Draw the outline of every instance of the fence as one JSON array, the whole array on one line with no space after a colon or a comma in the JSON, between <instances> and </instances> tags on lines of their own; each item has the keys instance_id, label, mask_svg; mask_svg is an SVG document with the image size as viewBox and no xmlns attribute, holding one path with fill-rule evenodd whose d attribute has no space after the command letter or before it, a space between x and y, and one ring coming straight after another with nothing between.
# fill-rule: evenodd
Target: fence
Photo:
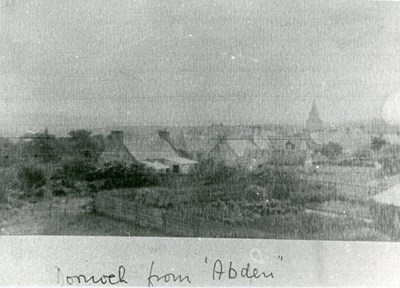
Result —
<instances>
[{"instance_id":1,"label":"fence","mask_svg":"<svg viewBox=\"0 0 400 288\"><path fill-rule=\"evenodd\" d=\"M163 234L173 236L198 237L206 235L206 237L218 237L222 234L224 237L263 238L268 231L245 227L246 226L235 222L225 221L220 208L207 206L183 205L179 208L156 208L143 205L139 205L129 198L129 194L121 195L116 191L102 191L96 195L94 205L95 211L104 215L129 221L140 226L159 229ZM373 201L372 196L386 189L389 184L397 183L398 177L394 177L393 181L386 181L391 179L385 179L371 183L352 182L346 181L322 179L302 179L306 185L319 184L326 188L322 190L322 196L330 194L335 196L331 200L349 201L357 209L359 204L371 212L367 217L372 220L375 228L394 237L400 236L400 209L389 205L382 205ZM336 188L331 191L327 191L331 188ZM337 205L334 201L331 205ZM297 202L294 198L292 201ZM301 201L297 204L301 205Z\"/></svg>"},{"instance_id":2,"label":"fence","mask_svg":"<svg viewBox=\"0 0 400 288\"><path fill-rule=\"evenodd\" d=\"M374 223L376 228L384 233L389 235L398 240L400 236L400 207L395 206L381 203L373 202L370 206L371 213L375 219Z\"/></svg>"},{"instance_id":3,"label":"fence","mask_svg":"<svg viewBox=\"0 0 400 288\"><path fill-rule=\"evenodd\" d=\"M134 202L129 200L126 194L113 194L108 191L104 191L97 194L95 198L94 205L94 210L99 213L108 216L112 217L117 219L126 220L133 222L141 226L151 227L159 229L162 229L163 225L163 215L164 209L160 208L156 208L144 207L139 205Z\"/></svg>"},{"instance_id":4,"label":"fence","mask_svg":"<svg viewBox=\"0 0 400 288\"><path fill-rule=\"evenodd\" d=\"M190 209L180 208L154 208L144 205L140 205L129 199L129 195L115 191L102 191L96 195L94 202L94 209L96 213L106 216L127 221L143 227L159 229L166 235L174 236L197 237L201 236L206 237L220 237L263 238L266 234L262 231L246 227L233 226L229 223L222 221L222 216L221 211L216 207L198 208L192 207Z\"/></svg>"}]
</instances>

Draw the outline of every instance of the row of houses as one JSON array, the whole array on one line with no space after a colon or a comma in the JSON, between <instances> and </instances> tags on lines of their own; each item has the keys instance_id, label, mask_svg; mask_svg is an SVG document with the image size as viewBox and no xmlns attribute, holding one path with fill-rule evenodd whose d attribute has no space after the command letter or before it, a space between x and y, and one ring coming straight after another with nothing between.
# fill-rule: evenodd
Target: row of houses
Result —
<instances>
[{"instance_id":1,"label":"row of houses","mask_svg":"<svg viewBox=\"0 0 400 288\"><path fill-rule=\"evenodd\" d=\"M259 167L275 158L284 158L289 155L294 159L301 159L299 164L301 165L305 163L310 155L306 139L301 135L295 135L291 137L273 134L275 135L259 135L248 137L230 137L222 136L217 139L211 139L208 145L209 149L204 154L203 158L212 159L217 162L221 162L228 166L242 167L248 169L253 169ZM105 149L99 158L99 162L119 162L124 164L141 163L162 173L169 173L169 172L186 174L197 168L199 159L195 160L182 156L182 151L176 148L168 132L164 130L155 135L126 135L121 131L112 131L108 138L107 144Z\"/></svg>"},{"instance_id":2,"label":"row of houses","mask_svg":"<svg viewBox=\"0 0 400 288\"><path fill-rule=\"evenodd\" d=\"M211 139L205 139L190 147L194 151L201 151L201 157L197 154L182 150L182 146L178 149L171 138L168 132L164 130L152 135L125 135L120 131L112 131L105 149L99 160L103 162L116 161L127 164L139 162L162 173L187 173L196 168L200 159L212 159L217 162L223 162L226 166L241 167L252 170L265 165L272 164L296 166L310 166L314 163L328 161L327 157L321 154L321 147L330 143L336 143L341 146L343 159L353 157L354 153L366 148L370 150L371 140L371 135L358 130L354 131L305 131L301 133L290 135L265 131L249 135L231 136L221 136Z\"/></svg>"},{"instance_id":3,"label":"row of houses","mask_svg":"<svg viewBox=\"0 0 400 288\"><path fill-rule=\"evenodd\" d=\"M301 158L301 166L307 161L307 157L311 156L310 151L308 148L306 139L299 135L287 136L275 134L270 134L265 136L259 135L246 138L221 138L208 153L208 157L221 162L228 166L241 166L250 169L254 169L267 163L271 163L275 160L288 160L285 164L292 165L295 159Z\"/></svg>"},{"instance_id":4,"label":"row of houses","mask_svg":"<svg viewBox=\"0 0 400 288\"><path fill-rule=\"evenodd\" d=\"M149 134L147 129L132 130L122 126L120 131L112 131L107 138L105 149L99 157L99 162L110 162L115 161L127 164L139 162L162 173L188 173L197 167L201 159L213 159L217 162L222 162L228 166L241 166L252 170L265 164L298 165L308 165L313 162L320 162L323 157L319 154L322 146L331 143L336 143L341 145L343 155L351 155L365 147L370 146L371 135L360 129L328 129L321 119L314 100L305 129L294 132L289 132L284 130L258 126L238 126L230 127L222 125L214 125L209 129L205 127L192 128L186 131L176 129L172 137L168 131L164 130L160 131L154 130ZM400 143L400 134L387 135L389 142ZM20 141L31 141L35 136L34 131L22 136ZM4 159L11 153L3 148L0 153ZM65 141L73 140L67 137ZM102 133L107 134L109 130Z\"/></svg>"}]
</instances>

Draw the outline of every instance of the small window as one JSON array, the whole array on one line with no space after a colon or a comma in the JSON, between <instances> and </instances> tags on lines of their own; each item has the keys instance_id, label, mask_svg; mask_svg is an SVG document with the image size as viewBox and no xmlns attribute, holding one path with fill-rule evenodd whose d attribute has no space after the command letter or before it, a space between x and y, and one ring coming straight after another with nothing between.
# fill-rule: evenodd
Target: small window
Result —
<instances>
[{"instance_id":1,"label":"small window","mask_svg":"<svg viewBox=\"0 0 400 288\"><path fill-rule=\"evenodd\" d=\"M173 165L173 172L175 173L179 173L179 165Z\"/></svg>"}]
</instances>

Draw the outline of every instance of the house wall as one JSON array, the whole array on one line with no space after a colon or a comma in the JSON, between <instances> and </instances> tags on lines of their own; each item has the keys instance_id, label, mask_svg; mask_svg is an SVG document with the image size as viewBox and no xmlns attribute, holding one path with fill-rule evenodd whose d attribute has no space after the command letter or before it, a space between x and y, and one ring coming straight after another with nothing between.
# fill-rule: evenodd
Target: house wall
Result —
<instances>
[{"instance_id":1,"label":"house wall","mask_svg":"<svg viewBox=\"0 0 400 288\"><path fill-rule=\"evenodd\" d=\"M188 164L180 166L182 167L182 172L180 173L186 174L190 173L192 171L197 169L198 165L199 164Z\"/></svg>"},{"instance_id":2,"label":"house wall","mask_svg":"<svg viewBox=\"0 0 400 288\"><path fill-rule=\"evenodd\" d=\"M239 160L241 164L248 168L254 168L258 166L259 165L265 164L272 156L273 151L266 149L261 150L259 149L252 149L247 151L246 151L245 155Z\"/></svg>"},{"instance_id":3,"label":"house wall","mask_svg":"<svg viewBox=\"0 0 400 288\"><path fill-rule=\"evenodd\" d=\"M225 165L230 166L236 166L238 163L239 158L229 146L227 143L218 143L209 153L209 157L213 159L218 162L223 162Z\"/></svg>"},{"instance_id":4,"label":"house wall","mask_svg":"<svg viewBox=\"0 0 400 288\"><path fill-rule=\"evenodd\" d=\"M183 174L187 174L191 172L194 168L195 170L198 164L181 164L171 161L165 159L161 162L164 164L169 166L170 168L170 172L174 173L172 172L174 171L173 169L174 165L178 165L179 167L179 173Z\"/></svg>"},{"instance_id":5,"label":"house wall","mask_svg":"<svg viewBox=\"0 0 400 288\"><path fill-rule=\"evenodd\" d=\"M224 143L219 143L209 152L209 157L217 161L218 162L222 162L226 165L231 167L242 166L252 166L266 163L271 157L272 153L271 149L266 149L262 150L258 149L247 149L242 157L239 156L230 148L228 144Z\"/></svg>"}]
</instances>

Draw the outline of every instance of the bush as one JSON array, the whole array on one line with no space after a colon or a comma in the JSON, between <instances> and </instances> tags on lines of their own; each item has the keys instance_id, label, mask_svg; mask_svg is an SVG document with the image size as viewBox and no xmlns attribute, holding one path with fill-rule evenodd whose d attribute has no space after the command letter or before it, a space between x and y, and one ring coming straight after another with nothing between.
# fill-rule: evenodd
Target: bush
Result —
<instances>
[{"instance_id":1,"label":"bush","mask_svg":"<svg viewBox=\"0 0 400 288\"><path fill-rule=\"evenodd\" d=\"M125 166L119 163L115 163L111 164L107 164L101 168L93 172L91 179L95 180L102 179L104 180L103 189L124 188L140 187L149 186L153 186L158 185L161 181L160 177L155 172L141 164L133 164L129 166Z\"/></svg>"},{"instance_id":2,"label":"bush","mask_svg":"<svg viewBox=\"0 0 400 288\"><path fill-rule=\"evenodd\" d=\"M33 195L38 198L44 198L45 194L45 190L42 188L38 188L40 189L35 190Z\"/></svg>"},{"instance_id":3,"label":"bush","mask_svg":"<svg viewBox=\"0 0 400 288\"><path fill-rule=\"evenodd\" d=\"M319 152L324 156L326 156L329 160L335 159L341 154L343 149L338 143L330 142L327 144L323 144Z\"/></svg>"},{"instance_id":4,"label":"bush","mask_svg":"<svg viewBox=\"0 0 400 288\"><path fill-rule=\"evenodd\" d=\"M282 151L277 151L273 153L269 159L268 158L267 164L272 165L283 166L281 165L290 166L302 166L306 158L306 156L304 152L295 150L284 150Z\"/></svg>"},{"instance_id":5,"label":"bush","mask_svg":"<svg viewBox=\"0 0 400 288\"><path fill-rule=\"evenodd\" d=\"M62 165L62 169L57 171L55 175L51 178L57 179L76 180L92 180L94 171L96 170L96 166L91 162L86 160L78 159L75 159L67 161Z\"/></svg>"},{"instance_id":6,"label":"bush","mask_svg":"<svg viewBox=\"0 0 400 288\"><path fill-rule=\"evenodd\" d=\"M160 202L160 195L157 191L150 189L141 189L136 192L135 201L137 203L155 207L159 206Z\"/></svg>"},{"instance_id":7,"label":"bush","mask_svg":"<svg viewBox=\"0 0 400 288\"><path fill-rule=\"evenodd\" d=\"M335 200L336 200L337 197L336 192L336 187L329 187L324 189L318 185L309 185L311 186L307 186L307 191L301 191L298 193L294 193L290 195L290 202L296 205L302 205L314 203L322 203L326 201Z\"/></svg>"},{"instance_id":8,"label":"bush","mask_svg":"<svg viewBox=\"0 0 400 288\"><path fill-rule=\"evenodd\" d=\"M291 193L294 193L300 189L300 184L301 182L297 175L296 171L292 169L287 170L275 168L276 169L266 169L261 176L265 185L268 187L268 191L270 192L270 196L275 199L288 199Z\"/></svg>"},{"instance_id":9,"label":"bush","mask_svg":"<svg viewBox=\"0 0 400 288\"><path fill-rule=\"evenodd\" d=\"M375 151L377 151L382 150L380 149L388 143L381 137L372 137L371 140L371 149Z\"/></svg>"},{"instance_id":10,"label":"bush","mask_svg":"<svg viewBox=\"0 0 400 288\"><path fill-rule=\"evenodd\" d=\"M262 201L268 197L268 194L266 189L262 187L255 185L250 185L244 189L244 198L248 201L252 201L256 202L258 201Z\"/></svg>"},{"instance_id":11,"label":"bush","mask_svg":"<svg viewBox=\"0 0 400 288\"><path fill-rule=\"evenodd\" d=\"M220 162L216 162L211 159L201 160L198 167L194 173L196 180L203 181L205 185L210 185L219 183L224 182L231 178L238 172L235 168L227 166Z\"/></svg>"},{"instance_id":12,"label":"bush","mask_svg":"<svg viewBox=\"0 0 400 288\"><path fill-rule=\"evenodd\" d=\"M365 159L366 158L371 158L372 156L372 152L370 148L368 147L363 147L354 152L353 156L358 159L361 160Z\"/></svg>"},{"instance_id":13,"label":"bush","mask_svg":"<svg viewBox=\"0 0 400 288\"><path fill-rule=\"evenodd\" d=\"M46 179L44 173L41 169L31 166L27 167L23 167L19 169L18 173L18 177L21 184L22 190L26 190L25 191L40 187L46 184Z\"/></svg>"},{"instance_id":14,"label":"bush","mask_svg":"<svg viewBox=\"0 0 400 288\"><path fill-rule=\"evenodd\" d=\"M53 196L60 197L66 196L67 194L64 189L60 188L57 188L53 190L52 193Z\"/></svg>"}]
</instances>

